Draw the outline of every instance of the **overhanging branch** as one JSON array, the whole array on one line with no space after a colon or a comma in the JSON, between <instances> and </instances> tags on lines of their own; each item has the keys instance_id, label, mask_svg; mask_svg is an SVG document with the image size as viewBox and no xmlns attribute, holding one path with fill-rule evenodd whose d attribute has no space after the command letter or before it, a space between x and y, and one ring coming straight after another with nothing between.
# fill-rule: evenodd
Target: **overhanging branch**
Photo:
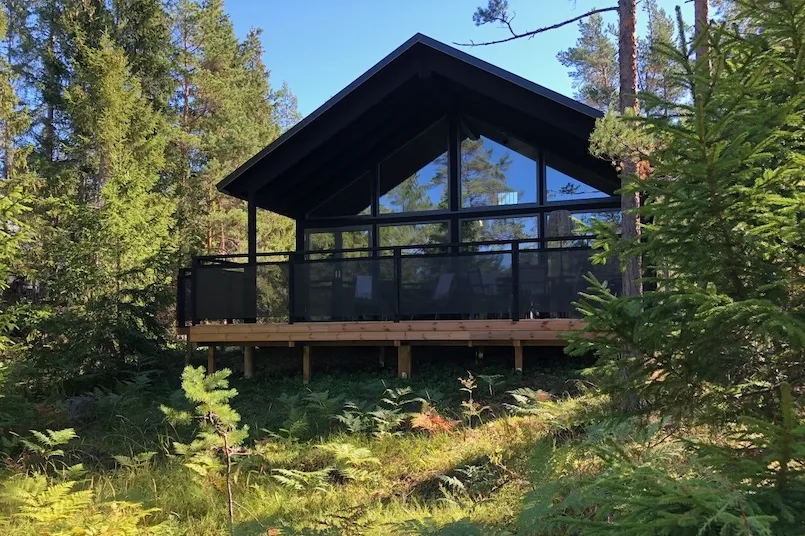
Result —
<instances>
[{"instance_id":1,"label":"overhanging branch","mask_svg":"<svg viewBox=\"0 0 805 536\"><path fill-rule=\"evenodd\" d=\"M511 24L511 20L507 18L497 18L496 21L506 26L512 35L502 39L477 43L473 41L466 43L453 42L454 45L471 47L480 46L484 46L503 43L524 38L530 38L538 34L542 33L568 25L590 16L602 13L616 11L618 10L618 5L604 8L594 9L578 16L555 24L519 34L514 31Z\"/></svg>"}]
</instances>

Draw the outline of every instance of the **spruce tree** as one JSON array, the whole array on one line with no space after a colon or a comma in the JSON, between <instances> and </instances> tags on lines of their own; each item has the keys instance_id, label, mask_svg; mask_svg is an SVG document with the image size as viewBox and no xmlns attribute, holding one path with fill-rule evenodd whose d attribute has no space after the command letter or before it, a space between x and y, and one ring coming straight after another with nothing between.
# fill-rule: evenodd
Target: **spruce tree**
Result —
<instances>
[{"instance_id":1,"label":"spruce tree","mask_svg":"<svg viewBox=\"0 0 805 536\"><path fill-rule=\"evenodd\" d=\"M16 78L9 60L12 46L9 41L12 37L7 33L8 13L0 10L0 36L7 54L0 58L0 135L3 141L0 145L2 173L0 181L0 356L4 352L9 342L7 335L16 322L15 305L17 297L12 293L7 293L9 281L21 280L25 271L20 262L24 253L23 244L30 239L27 214L30 210L35 184L33 177L28 170L26 158L30 148L22 138L31 121L28 112L22 105L15 89Z\"/></svg>"},{"instance_id":2,"label":"spruce tree","mask_svg":"<svg viewBox=\"0 0 805 536\"><path fill-rule=\"evenodd\" d=\"M42 312L33 332L34 356L42 370L52 373L51 380L80 373L120 373L120 366L127 361L137 363L142 355L153 355L166 336L166 327L156 320L173 295L165 260L170 255L171 201L160 184L160 172L164 167L167 124L132 74L124 51L86 14L72 12L59 19L58 51L69 75L59 79L59 97L53 108L62 126L52 161L41 160L45 186L34 207L42 222L30 260L38 279L46 283L46 299L38 305Z\"/></svg>"},{"instance_id":3,"label":"spruce tree","mask_svg":"<svg viewBox=\"0 0 805 536\"><path fill-rule=\"evenodd\" d=\"M107 37L102 37L97 48L79 44L77 61L73 65L73 77L66 91L67 110L72 119L73 135L71 150L81 158L80 168L90 172L78 180L87 189L84 200L95 209L98 218L97 257L101 276L118 302L124 299L124 291L164 282L164 274L157 274L152 265L160 255L167 255L171 208L168 197L157 188L159 178L158 171L163 168L167 124L153 109L136 78L132 76L124 53Z\"/></svg>"},{"instance_id":4,"label":"spruce tree","mask_svg":"<svg viewBox=\"0 0 805 536\"><path fill-rule=\"evenodd\" d=\"M110 26L110 37L125 55L131 72L138 80L143 94L158 112L167 112L168 103L175 89L176 81L172 72L172 60L173 48L170 37L170 18L162 0L113 0L109 8L111 12L113 22Z\"/></svg>"},{"instance_id":5,"label":"spruce tree","mask_svg":"<svg viewBox=\"0 0 805 536\"><path fill-rule=\"evenodd\" d=\"M5 221L27 233L8 233L11 252L26 235L24 258L15 251L13 273L38 288L32 321L18 331L48 381L94 373L117 374L144 355L156 355L165 341L174 290L171 283L177 266L187 266L189 253L245 251L246 206L215 191L215 184L298 119L295 100L287 86L273 92L270 86L257 30L239 42L219 0L164 2L160 0L4 0L2 7L10 29L0 44L3 92L0 98L0 153ZM264 249L290 250L294 245L293 223L285 217L260 212L258 239Z\"/></svg>"},{"instance_id":6,"label":"spruce tree","mask_svg":"<svg viewBox=\"0 0 805 536\"><path fill-rule=\"evenodd\" d=\"M803 179L803 74L796 59L805 56L805 4L800 0L785 0L778 8L761 1L742 2L739 15L756 29L745 34L733 26L710 27L709 57L697 61L688 39L682 38L679 50L669 53L681 75L678 80L696 105L666 102L679 118L651 117L620 120L611 116L601 122L593 140L597 153L637 156L654 172L627 185L628 192L646 191L646 204L637 211L648 223L642 240L623 237L599 226L602 255L640 256L653 273L652 290L639 297L615 298L599 287L579 304L588 326L569 348L573 353L595 350L601 357L601 370L610 374L613 395L637 394L644 402L644 409L700 422L723 423L737 414L766 417L774 412L777 387L783 380L801 386L805 377L805 287L802 273L805 232L805 183ZM615 372L625 364L629 372L627 379Z\"/></svg>"}]
</instances>

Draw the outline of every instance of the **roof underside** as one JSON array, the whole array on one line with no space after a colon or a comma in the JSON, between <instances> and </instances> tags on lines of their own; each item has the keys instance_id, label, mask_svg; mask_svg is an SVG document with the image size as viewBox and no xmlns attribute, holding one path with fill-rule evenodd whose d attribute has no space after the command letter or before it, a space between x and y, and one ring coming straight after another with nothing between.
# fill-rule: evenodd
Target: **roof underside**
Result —
<instances>
[{"instance_id":1,"label":"roof underside","mask_svg":"<svg viewBox=\"0 0 805 536\"><path fill-rule=\"evenodd\" d=\"M602 192L613 193L620 183L610 164L590 156L587 142L599 112L424 36L417 35L218 184L222 192L246 200L252 193L258 207L300 219L324 201L343 197L345 203L354 202L359 210L367 191L357 179L377 161L392 154L447 114L461 114L489 124L512 138L543 149L571 163L579 172L568 171ZM394 178L381 181L381 190L389 190L417 169L405 170L403 157ZM394 155L396 160L407 150L425 152L431 143L426 139L419 139L420 148L409 146ZM468 125L461 136L471 135L472 126Z\"/></svg>"}]
</instances>

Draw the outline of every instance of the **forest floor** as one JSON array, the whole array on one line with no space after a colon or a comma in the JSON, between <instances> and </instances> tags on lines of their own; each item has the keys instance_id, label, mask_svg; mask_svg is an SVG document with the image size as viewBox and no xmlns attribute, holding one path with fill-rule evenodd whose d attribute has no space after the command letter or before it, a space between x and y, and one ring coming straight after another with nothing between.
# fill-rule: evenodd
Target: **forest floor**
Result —
<instances>
[{"instance_id":1,"label":"forest floor","mask_svg":"<svg viewBox=\"0 0 805 536\"><path fill-rule=\"evenodd\" d=\"M523 374L511 370L511 357L420 362L410 383L396 379L394 367L338 368L314 374L311 384L302 386L300 374L260 372L250 381L233 374L231 384L239 393L231 403L251 430L245 449L235 457L234 481L235 525L229 528L225 484L221 472L213 471L202 476L187 467L172 445L175 440L189 441L193 432L168 425L159 407L179 404L178 373L144 373L112 388L99 390L70 404L42 404L36 408L39 430L73 427L78 435L58 456L39 456L53 467L81 463L84 471L77 489L88 489L93 497L90 509L120 501L139 503L150 511L140 524L160 527L167 533L199 535L238 534L517 534L518 522L538 474L558 445L573 440L587 414L603 402L580 376L583 360L560 356L529 360ZM23 516L13 520L13 534L42 534L43 521ZM7 489L33 461L22 456L2 478ZM70 525L63 519L48 528ZM514 396L525 392L531 399Z\"/></svg>"}]
</instances>

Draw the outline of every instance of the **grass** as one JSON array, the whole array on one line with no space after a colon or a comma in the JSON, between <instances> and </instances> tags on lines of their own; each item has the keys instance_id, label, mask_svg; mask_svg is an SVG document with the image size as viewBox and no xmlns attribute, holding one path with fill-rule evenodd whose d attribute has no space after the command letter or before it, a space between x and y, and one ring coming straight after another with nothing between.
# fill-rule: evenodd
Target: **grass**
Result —
<instances>
[{"instance_id":1,"label":"grass","mask_svg":"<svg viewBox=\"0 0 805 536\"><path fill-rule=\"evenodd\" d=\"M421 365L410 383L397 380L390 369L362 371L338 370L316 374L309 385L302 386L298 375L261 374L253 380L233 379L232 385L240 392L232 404L251 429L248 450L238 456L235 476L236 534L505 534L512 531L532 484L533 459L539 444L550 448L558 430L567 428L565 416L581 412L595 401L593 395L578 396L576 363L568 358L552 360L519 374L493 358L479 363L442 362ZM58 405L43 405L38 409L41 428L75 427L80 438L67 447L64 458L66 464L82 463L86 469L81 486L92 490L93 501L86 511L114 501L136 502L151 510L146 524L164 523L167 533L208 535L229 534L223 478L216 476L201 477L184 466L171 447L173 440L187 440L194 431L166 424L158 406L180 404L175 378L168 375L138 377L113 392L96 392L86 415L72 415L72 422ZM520 388L551 392L554 398L529 415L513 415L506 407L515 401L508 392ZM421 409L422 403L424 399L430 420L435 414L448 423L438 430L412 429L408 418L394 427L395 419ZM468 364L476 380L472 394L477 406L469 413L460 378L468 379ZM28 519L14 522L14 534L41 534L41 525ZM362 431L352 430L338 418L347 407L353 414L353 421L367 423ZM6 486L22 469L25 459L5 472ZM366 448L363 461L354 453ZM332 452L346 452L342 460Z\"/></svg>"}]
</instances>

